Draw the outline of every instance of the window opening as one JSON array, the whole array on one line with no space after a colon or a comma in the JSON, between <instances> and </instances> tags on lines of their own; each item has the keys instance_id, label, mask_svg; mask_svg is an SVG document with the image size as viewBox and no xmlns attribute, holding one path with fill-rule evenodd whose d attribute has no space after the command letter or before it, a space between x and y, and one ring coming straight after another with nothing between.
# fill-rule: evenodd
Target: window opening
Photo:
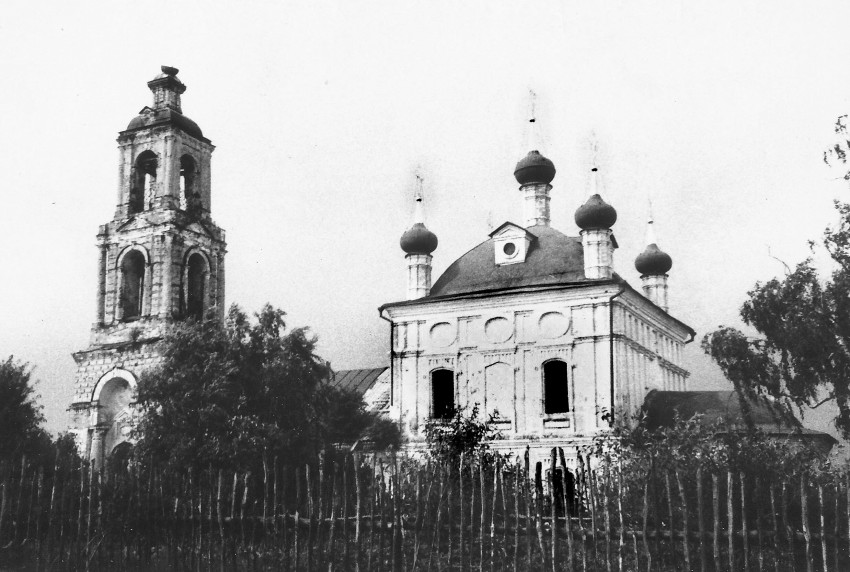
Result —
<instances>
[{"instance_id":1,"label":"window opening","mask_svg":"<svg viewBox=\"0 0 850 572\"><path fill-rule=\"evenodd\" d=\"M136 161L129 199L129 208L130 214L135 214L144 210L146 204L152 200L154 192L154 185L156 181L157 159L155 154L150 151L146 151L138 156Z\"/></svg>"},{"instance_id":2,"label":"window opening","mask_svg":"<svg viewBox=\"0 0 850 572\"><path fill-rule=\"evenodd\" d=\"M454 416L455 412L454 387L454 371L445 369L439 369L432 372L431 376L432 392L432 418L448 420Z\"/></svg>"},{"instance_id":3,"label":"window opening","mask_svg":"<svg viewBox=\"0 0 850 572\"><path fill-rule=\"evenodd\" d=\"M189 257L187 262L185 300L185 308L186 316L200 320L204 316L206 293L206 285L208 273L206 261L202 255L195 253Z\"/></svg>"},{"instance_id":4,"label":"window opening","mask_svg":"<svg viewBox=\"0 0 850 572\"><path fill-rule=\"evenodd\" d=\"M196 163L192 156L188 155L183 155L180 160L180 194L181 208L189 212L195 212L199 210L200 206L200 194L197 188L197 170Z\"/></svg>"},{"instance_id":5,"label":"window opening","mask_svg":"<svg viewBox=\"0 0 850 572\"><path fill-rule=\"evenodd\" d=\"M143 255L138 250L133 250L124 256L121 267L122 271L121 305L122 313L122 319L126 320L140 316L142 312L142 306L144 294L145 262Z\"/></svg>"},{"instance_id":6,"label":"window opening","mask_svg":"<svg viewBox=\"0 0 850 572\"><path fill-rule=\"evenodd\" d=\"M554 360L543 364L544 390L544 410L546 414L567 413L569 410L569 403L567 365L564 361Z\"/></svg>"}]
</instances>

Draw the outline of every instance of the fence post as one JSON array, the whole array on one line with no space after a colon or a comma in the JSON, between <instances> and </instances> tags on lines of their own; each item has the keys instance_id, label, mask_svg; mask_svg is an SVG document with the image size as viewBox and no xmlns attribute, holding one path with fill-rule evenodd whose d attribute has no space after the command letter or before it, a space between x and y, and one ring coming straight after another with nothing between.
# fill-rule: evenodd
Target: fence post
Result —
<instances>
[{"instance_id":1,"label":"fence post","mask_svg":"<svg viewBox=\"0 0 850 572\"><path fill-rule=\"evenodd\" d=\"M665 489L667 497L667 502L670 536L670 552L672 557L674 566L677 565L676 559L675 542L675 524L673 504L672 505L673 495L671 486L669 469L665 469L664 473Z\"/></svg>"},{"instance_id":2,"label":"fence post","mask_svg":"<svg viewBox=\"0 0 850 572\"><path fill-rule=\"evenodd\" d=\"M587 482L587 471L590 468L585 466L584 460L580 453L576 453L579 465L579 472L580 476L579 481L580 482L581 492L578 496L579 499L585 499L588 506L592 500L589 496ZM583 521L580 517L578 521L579 527L579 535L581 539L581 550L582 570L587 571L587 544L586 539L587 535Z\"/></svg>"},{"instance_id":3,"label":"fence post","mask_svg":"<svg viewBox=\"0 0 850 572\"><path fill-rule=\"evenodd\" d=\"M370 524L369 529L369 536L367 556L367 570L371 572L372 568L372 559L374 548L375 513L375 504L377 491L376 472L376 465L377 461L376 454L373 454L372 459L370 477L370 485L369 489L370 493L370 516L369 520Z\"/></svg>"},{"instance_id":4,"label":"fence post","mask_svg":"<svg viewBox=\"0 0 850 572\"><path fill-rule=\"evenodd\" d=\"M712 471L712 501L713 523L713 547L714 567L716 571L720 569L721 565L720 548L720 531L719 482L718 475Z\"/></svg>"},{"instance_id":5,"label":"fence post","mask_svg":"<svg viewBox=\"0 0 850 572\"><path fill-rule=\"evenodd\" d=\"M796 555L795 544L796 536L793 532L788 513L788 490L787 483L783 481L782 486L782 496L781 494L782 506L783 523L785 530L787 542L788 555L790 559L793 571L797 571L796 560Z\"/></svg>"},{"instance_id":6,"label":"fence post","mask_svg":"<svg viewBox=\"0 0 850 572\"><path fill-rule=\"evenodd\" d=\"M772 544L774 548L774 568L775 572L779 572L779 555L782 551L778 547L780 543L780 535L775 497L775 484L771 478L769 485L769 489L771 512L773 531L773 540Z\"/></svg>"},{"instance_id":7,"label":"fence post","mask_svg":"<svg viewBox=\"0 0 850 572\"><path fill-rule=\"evenodd\" d=\"M833 568L838 572L839 568L839 552L838 547L840 538L839 534L840 502L840 481L834 481L834 495L835 499L833 525Z\"/></svg>"},{"instance_id":8,"label":"fence post","mask_svg":"<svg viewBox=\"0 0 850 572\"><path fill-rule=\"evenodd\" d=\"M706 572L707 564L705 549L704 509L704 494L703 487L702 464L697 467L696 475L697 483L697 509L699 542L700 560L700 568L701 572Z\"/></svg>"},{"instance_id":9,"label":"fence post","mask_svg":"<svg viewBox=\"0 0 850 572\"><path fill-rule=\"evenodd\" d=\"M499 468L497 459L494 464L493 491L491 509L490 534L490 572L494 572L495 560L495 523L498 494L498 478ZM554 530L554 522L553 524L553 532Z\"/></svg>"},{"instance_id":10,"label":"fence post","mask_svg":"<svg viewBox=\"0 0 850 572\"><path fill-rule=\"evenodd\" d=\"M825 531L824 504L823 485L818 483L818 500L820 532L823 572L828 572L828 568L827 541Z\"/></svg>"},{"instance_id":11,"label":"fence post","mask_svg":"<svg viewBox=\"0 0 850 572\"><path fill-rule=\"evenodd\" d=\"M343 458L343 477L342 475L343 489L342 493L343 499L343 526L342 535L344 542L344 553L343 568L348 571L351 567L350 558L350 544L348 531L349 527L348 521L349 517L348 508L349 508L348 473L349 455L346 453Z\"/></svg>"},{"instance_id":12,"label":"fence post","mask_svg":"<svg viewBox=\"0 0 850 572\"><path fill-rule=\"evenodd\" d=\"M733 504L734 488L734 476L730 468L727 472L727 525L728 553L729 568L731 572L736 570L734 563L734 508Z\"/></svg>"},{"instance_id":13,"label":"fence post","mask_svg":"<svg viewBox=\"0 0 850 572\"><path fill-rule=\"evenodd\" d=\"M330 505L330 519L327 548L323 551L328 554L328 572L333 572L334 564L334 546L337 512L337 495L339 476L339 472L336 466L336 462L332 464L330 485L331 487L329 499Z\"/></svg>"},{"instance_id":14,"label":"fence post","mask_svg":"<svg viewBox=\"0 0 850 572\"><path fill-rule=\"evenodd\" d=\"M553 446L550 456L550 464L548 478L548 484L550 503L551 533L551 545L550 550L551 566L552 572L555 572L556 560L557 534L557 506L555 494L555 483L556 459L557 451Z\"/></svg>"},{"instance_id":15,"label":"fence post","mask_svg":"<svg viewBox=\"0 0 850 572\"><path fill-rule=\"evenodd\" d=\"M567 480L568 470L566 464L564 453L562 447L558 449L562 471L562 487L565 522L565 527L567 542L567 557L566 570L572 570L574 559L574 552L571 521L571 514L568 501L575 502L575 481L573 487L573 498L568 500ZM623 529L622 506L620 504L620 512L621 534ZM620 568L622 571L622 564Z\"/></svg>"},{"instance_id":16,"label":"fence post","mask_svg":"<svg viewBox=\"0 0 850 572\"><path fill-rule=\"evenodd\" d=\"M602 499L605 534L605 557L606 571L611 572L611 538L610 519L609 502L610 468L609 459L606 454L606 461L604 467L604 478L602 492Z\"/></svg>"},{"instance_id":17,"label":"fence post","mask_svg":"<svg viewBox=\"0 0 850 572\"><path fill-rule=\"evenodd\" d=\"M484 567L485 553L485 530L486 508L486 501L485 497L486 491L483 457L479 456L479 478L481 506L481 511L479 525L479 572L482 572Z\"/></svg>"},{"instance_id":18,"label":"fence post","mask_svg":"<svg viewBox=\"0 0 850 572\"><path fill-rule=\"evenodd\" d=\"M355 480L355 492L356 496L355 503L355 571L360 572L361 560L361 523L362 519L361 504L362 495L361 486L361 469L359 453L355 452L352 457L353 468Z\"/></svg>"},{"instance_id":19,"label":"fence post","mask_svg":"<svg viewBox=\"0 0 850 572\"><path fill-rule=\"evenodd\" d=\"M296 495L294 501L294 523L293 527L294 541L293 552L294 566L294 570L299 570L300 541L300 511L302 496L302 487L300 467L296 465L294 469L295 475Z\"/></svg>"},{"instance_id":20,"label":"fence post","mask_svg":"<svg viewBox=\"0 0 850 572\"><path fill-rule=\"evenodd\" d=\"M743 551L744 564L743 569L746 572L749 570L749 548L748 527L746 509L746 499L745 476L742 470L739 474L741 496L740 500L741 506L741 525L742 529Z\"/></svg>"},{"instance_id":21,"label":"fence post","mask_svg":"<svg viewBox=\"0 0 850 572\"><path fill-rule=\"evenodd\" d=\"M514 502L514 547L513 572L518 572L519 550L520 510L519 501L519 492L521 484L521 468L519 459L517 458L515 465L514 492L513 490Z\"/></svg>"},{"instance_id":22,"label":"fence post","mask_svg":"<svg viewBox=\"0 0 850 572\"><path fill-rule=\"evenodd\" d=\"M682 503L683 544L683 553L686 570L691 570L690 554L689 547L689 521L688 517L689 511L686 492L683 483L680 472L676 468L675 474Z\"/></svg>"},{"instance_id":23,"label":"fence post","mask_svg":"<svg viewBox=\"0 0 850 572\"><path fill-rule=\"evenodd\" d=\"M588 456L587 479L589 495L589 502L591 517L591 534L593 546L594 559L594 563L599 561L597 534L597 493L595 485L596 475L596 470L590 468L590 459Z\"/></svg>"},{"instance_id":24,"label":"fence post","mask_svg":"<svg viewBox=\"0 0 850 572\"><path fill-rule=\"evenodd\" d=\"M532 561L532 545L531 534L532 526L531 505L530 488L533 481L530 465L530 449L527 445L525 452L524 459L524 473L525 480L523 488L526 512L526 519L525 523L526 529L526 543L527 547L526 558L526 570L531 569Z\"/></svg>"},{"instance_id":25,"label":"fence post","mask_svg":"<svg viewBox=\"0 0 850 572\"><path fill-rule=\"evenodd\" d=\"M401 570L402 562L402 548L403 534L401 515L402 506L401 505L401 495L400 480L398 472L398 461L396 451L392 450L392 461L393 467L392 474L393 496L392 500L393 514L393 544L392 553L393 557L392 566L393 572L397 572Z\"/></svg>"},{"instance_id":26,"label":"fence post","mask_svg":"<svg viewBox=\"0 0 850 572\"><path fill-rule=\"evenodd\" d=\"M647 474L644 482L643 495L642 526L642 532L643 546L647 556L647 572L651 572L652 568L652 556L648 538L647 527L649 502L648 501L648 491L649 483L652 473ZM639 562L637 564L639 568Z\"/></svg>"},{"instance_id":27,"label":"fence post","mask_svg":"<svg viewBox=\"0 0 850 572\"><path fill-rule=\"evenodd\" d=\"M759 572L764 572L764 563L763 548L764 544L761 511L763 493L761 479L756 476L754 485L755 489L755 505L754 503L758 546L758 560Z\"/></svg>"},{"instance_id":28,"label":"fence post","mask_svg":"<svg viewBox=\"0 0 850 572\"><path fill-rule=\"evenodd\" d=\"M802 526L805 543L805 551L807 571L809 572L813 572L813 566L811 548L811 535L808 511L808 503L805 476L801 476L800 486L801 494L801 512Z\"/></svg>"}]
</instances>

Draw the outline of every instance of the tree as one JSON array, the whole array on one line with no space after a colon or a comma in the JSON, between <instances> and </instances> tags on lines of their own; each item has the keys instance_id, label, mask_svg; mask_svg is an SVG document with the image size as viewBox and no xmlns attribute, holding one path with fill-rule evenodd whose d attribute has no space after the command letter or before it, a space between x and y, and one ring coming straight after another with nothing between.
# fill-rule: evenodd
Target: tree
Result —
<instances>
[{"instance_id":1,"label":"tree","mask_svg":"<svg viewBox=\"0 0 850 572\"><path fill-rule=\"evenodd\" d=\"M0 460L9 460L24 454L31 457L44 455L50 447L51 442L50 435L40 426L44 421L41 406L36 403L37 396L31 380L31 369L29 364L18 362L11 356L4 362L0 362L0 433L3 437L0 441Z\"/></svg>"},{"instance_id":2,"label":"tree","mask_svg":"<svg viewBox=\"0 0 850 572\"><path fill-rule=\"evenodd\" d=\"M828 401L835 401L839 411L835 424L845 438L850 437L850 204L835 202L840 224L825 231L824 245L836 266L828 280L819 276L810 258L800 263L784 277L756 284L741 309L742 320L761 335L757 338L750 338L735 328L723 327L703 337L702 347L717 363L732 382L742 399L742 411L747 412L745 401L757 394L768 394L787 407L791 405L815 407Z\"/></svg>"},{"instance_id":3,"label":"tree","mask_svg":"<svg viewBox=\"0 0 850 572\"><path fill-rule=\"evenodd\" d=\"M237 306L232 306L223 325L213 321L190 321L175 325L161 342L163 363L140 377L138 388L138 401L142 415L137 431L137 458L175 467L252 469L265 457L270 462L275 456L294 464L310 458L342 432L357 437L364 429L362 399L327 390L325 383L331 372L329 365L314 353L317 341L305 327L287 331L283 311L266 305L256 316L254 324Z\"/></svg>"},{"instance_id":4,"label":"tree","mask_svg":"<svg viewBox=\"0 0 850 572\"><path fill-rule=\"evenodd\" d=\"M360 440L367 440L373 448L380 450L398 447L404 441L398 423L366 409L362 396L354 391L326 385L320 390L320 400L323 404L326 438L329 442L341 444L353 444Z\"/></svg>"}]
</instances>

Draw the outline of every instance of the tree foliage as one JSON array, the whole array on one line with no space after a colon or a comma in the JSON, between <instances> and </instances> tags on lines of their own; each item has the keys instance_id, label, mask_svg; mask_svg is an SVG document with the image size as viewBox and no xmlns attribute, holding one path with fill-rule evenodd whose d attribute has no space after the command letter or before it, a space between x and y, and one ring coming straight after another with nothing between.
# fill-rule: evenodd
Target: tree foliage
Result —
<instances>
[{"instance_id":1,"label":"tree foliage","mask_svg":"<svg viewBox=\"0 0 850 572\"><path fill-rule=\"evenodd\" d=\"M0 433L3 437L0 441L0 459L11 459L22 454L32 455L43 450L50 445L50 437L41 426L44 420L41 406L36 403L37 396L31 380L31 369L29 364L18 362L11 356L0 364Z\"/></svg>"},{"instance_id":2,"label":"tree foliage","mask_svg":"<svg viewBox=\"0 0 850 572\"><path fill-rule=\"evenodd\" d=\"M359 395L330 389L326 385L332 370L315 352L317 340L305 327L287 331L283 311L266 304L252 322L237 306L231 307L223 326L214 321L187 322L173 326L162 342L163 364L141 376L138 387L138 401L142 413L138 433L137 457L177 467L249 468L265 455L269 461L276 456L294 463L311 457L321 448L343 437L357 439L370 424Z\"/></svg>"},{"instance_id":3,"label":"tree foliage","mask_svg":"<svg viewBox=\"0 0 850 572\"><path fill-rule=\"evenodd\" d=\"M456 462L462 453L467 459L478 458L488 461L492 460L493 456L490 450L489 441L501 438L499 432L493 427L494 413L486 420L479 418L479 407L477 403L470 408L456 408L451 418L445 420L441 419L430 419L426 422L425 431L426 442L430 456L441 462Z\"/></svg>"},{"instance_id":4,"label":"tree foliage","mask_svg":"<svg viewBox=\"0 0 850 572\"><path fill-rule=\"evenodd\" d=\"M740 311L743 321L761 334L756 339L750 338L735 328L723 327L704 336L702 348L715 360L743 398L750 398L756 394L768 394L786 405L815 406L826 401L835 401L839 411L835 424L845 437L850 437L850 204L835 202L841 220L837 227L826 230L824 244L836 267L826 280L818 274L810 258L800 263L784 277L756 284Z\"/></svg>"},{"instance_id":5,"label":"tree foliage","mask_svg":"<svg viewBox=\"0 0 850 572\"><path fill-rule=\"evenodd\" d=\"M24 455L32 462L51 467L57 454L65 458L76 458L77 452L72 436L66 433L61 435L54 441L42 425L44 421L42 406L37 403L38 396L35 391L30 364L17 361L11 356L0 364L0 437L0 462L7 461L15 462Z\"/></svg>"}]
</instances>

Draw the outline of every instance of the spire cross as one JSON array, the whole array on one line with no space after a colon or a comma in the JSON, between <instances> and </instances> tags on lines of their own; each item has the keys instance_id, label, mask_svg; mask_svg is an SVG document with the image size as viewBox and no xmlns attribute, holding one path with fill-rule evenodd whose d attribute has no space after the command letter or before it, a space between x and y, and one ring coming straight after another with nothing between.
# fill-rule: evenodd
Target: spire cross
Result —
<instances>
[{"instance_id":1,"label":"spire cross","mask_svg":"<svg viewBox=\"0 0 850 572\"><path fill-rule=\"evenodd\" d=\"M416 181L416 188L414 192L414 223L424 223L424 210L423 206L424 198L424 179L418 171L415 175Z\"/></svg>"},{"instance_id":2,"label":"spire cross","mask_svg":"<svg viewBox=\"0 0 850 572\"><path fill-rule=\"evenodd\" d=\"M648 200L648 208L649 212L648 219L646 235L646 245L657 244L657 239L655 234L654 225L654 219L652 209L652 202L650 197Z\"/></svg>"}]
</instances>

